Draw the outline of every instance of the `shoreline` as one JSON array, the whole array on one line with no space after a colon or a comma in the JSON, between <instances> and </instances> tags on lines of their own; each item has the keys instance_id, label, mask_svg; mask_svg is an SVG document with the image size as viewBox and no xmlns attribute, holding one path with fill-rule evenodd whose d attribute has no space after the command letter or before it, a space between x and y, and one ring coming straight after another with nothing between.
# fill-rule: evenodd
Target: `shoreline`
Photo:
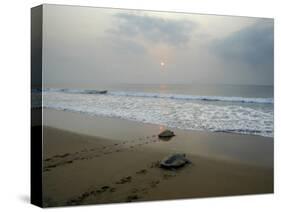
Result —
<instances>
[{"instance_id":1,"label":"shoreline","mask_svg":"<svg viewBox=\"0 0 281 212\"><path fill-rule=\"evenodd\" d=\"M79 114L82 116L86 116L91 117L97 119L109 119L114 120L116 119L123 122L130 122L139 124L144 125L157 126L161 126L165 128L168 128L173 130L177 130L189 132L193 132L212 133L217 133L242 135L253 136L257 136L274 139L274 131L272 138L271 136L267 136L256 134L239 133L234 131L220 130L212 131L197 129L183 129L175 127L171 127L159 124L152 123L148 123L135 120L131 120L119 117L112 117L100 115L90 114L86 112L74 111L65 109L61 109L47 108L41 107L42 110L47 111L59 111L68 113L73 114ZM35 110L37 109L35 108L31 108Z\"/></svg>"},{"instance_id":2,"label":"shoreline","mask_svg":"<svg viewBox=\"0 0 281 212\"><path fill-rule=\"evenodd\" d=\"M148 124L141 124L115 119L106 119L86 116L63 111L44 110L44 151L43 172L44 206L50 206L128 202L135 201L161 200L191 198L270 193L273 193L273 139L267 137L231 134L227 133L206 133L190 131L175 130L176 136L168 141L159 140L157 136L162 127ZM187 154L187 158L192 161L192 165L184 167L178 170L171 171L158 168L159 161L168 155L176 152L182 152Z\"/></svg>"},{"instance_id":3,"label":"shoreline","mask_svg":"<svg viewBox=\"0 0 281 212\"><path fill-rule=\"evenodd\" d=\"M180 148L186 149L200 156L207 156L213 158L234 160L235 158L239 162L254 164L258 165L273 166L274 138L262 136L222 132L212 132L192 130L184 130L173 128L169 128L175 132L176 136L172 138L172 142L166 142L166 147L160 146L155 147L158 149L172 148L177 147L180 151ZM143 123L116 118L103 117L99 116L87 116L89 115L73 112L47 109L43 111L43 126L46 126L68 131L87 136L92 136L110 140L130 140L139 138L147 135L158 134L166 128L165 126L147 123ZM266 154L267 158L263 159L261 153ZM153 145L151 148L155 148ZM239 149L243 146L243 149Z\"/></svg>"}]
</instances>

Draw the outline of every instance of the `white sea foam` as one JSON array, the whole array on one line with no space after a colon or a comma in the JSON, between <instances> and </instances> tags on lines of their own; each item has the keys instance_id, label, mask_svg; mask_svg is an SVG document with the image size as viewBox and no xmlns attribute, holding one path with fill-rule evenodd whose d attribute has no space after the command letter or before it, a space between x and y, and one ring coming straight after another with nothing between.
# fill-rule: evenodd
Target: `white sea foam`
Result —
<instances>
[{"instance_id":1,"label":"white sea foam","mask_svg":"<svg viewBox=\"0 0 281 212\"><path fill-rule=\"evenodd\" d=\"M273 99L269 105L270 101L260 98L243 98L242 102L240 97L223 97L224 100L217 100L219 97L207 97L213 101L206 101L204 97L196 98L186 98L188 95L162 94L143 93L111 92L105 95L97 94L89 94L81 93L80 90L74 92L62 90L49 90L44 92L43 99L43 106L49 108L86 113L90 115L96 115L110 117L114 117L146 123L159 124L174 128L196 130L230 132L244 134L249 134L273 137ZM223 104L219 104L215 101L222 101L229 100ZM243 104L245 102L254 104Z\"/></svg>"},{"instance_id":2,"label":"white sea foam","mask_svg":"<svg viewBox=\"0 0 281 212\"><path fill-rule=\"evenodd\" d=\"M199 96L193 95L173 94L151 93L135 92L126 92L118 91L116 92L109 92L109 94L119 96L127 96L142 97L161 98L166 98L184 100L191 100L210 101L218 101L231 102L250 103L255 103L270 104L274 103L272 98L253 98L237 97L217 96Z\"/></svg>"}]
</instances>

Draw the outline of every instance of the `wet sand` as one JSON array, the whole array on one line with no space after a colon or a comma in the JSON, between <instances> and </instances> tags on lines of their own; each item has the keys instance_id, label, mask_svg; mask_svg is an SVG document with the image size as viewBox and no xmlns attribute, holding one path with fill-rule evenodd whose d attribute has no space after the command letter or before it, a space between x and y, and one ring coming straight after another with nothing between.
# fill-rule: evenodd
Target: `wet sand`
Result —
<instances>
[{"instance_id":1,"label":"wet sand","mask_svg":"<svg viewBox=\"0 0 281 212\"><path fill-rule=\"evenodd\" d=\"M62 111L44 110L44 122L43 149L44 155L43 168L43 194L45 207L52 206L110 203L187 198L222 196L229 195L260 194L273 192L273 139L259 136L240 135L225 133L211 133L192 131L174 130L177 135L167 142L157 138L158 133L163 130L163 126L139 123L117 119L94 117ZM177 170L164 170L159 167L159 161L166 156L175 152L185 153L192 163Z\"/></svg>"}]
</instances>

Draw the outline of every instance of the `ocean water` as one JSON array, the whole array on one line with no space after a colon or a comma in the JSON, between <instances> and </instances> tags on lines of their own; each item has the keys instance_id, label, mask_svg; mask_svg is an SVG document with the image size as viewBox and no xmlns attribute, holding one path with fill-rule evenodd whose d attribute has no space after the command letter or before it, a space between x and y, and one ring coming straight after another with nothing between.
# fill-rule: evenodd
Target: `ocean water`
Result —
<instances>
[{"instance_id":1,"label":"ocean water","mask_svg":"<svg viewBox=\"0 0 281 212\"><path fill-rule=\"evenodd\" d=\"M273 86L218 85L133 85L127 84L125 85L98 86L91 88L45 88L43 91L43 107L59 110L65 110L83 113L93 116L98 116L113 117L145 123L158 124L173 128L177 128L185 130L196 130L216 132L226 132L273 137L274 119L274 111ZM107 94L99 94L95 92L98 90L107 90Z\"/></svg>"}]
</instances>

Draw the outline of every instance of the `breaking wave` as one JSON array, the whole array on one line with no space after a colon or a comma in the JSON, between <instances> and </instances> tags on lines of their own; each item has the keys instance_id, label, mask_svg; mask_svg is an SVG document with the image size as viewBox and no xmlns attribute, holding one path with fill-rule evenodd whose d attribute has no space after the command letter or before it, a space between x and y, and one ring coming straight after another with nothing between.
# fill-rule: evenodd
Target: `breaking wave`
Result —
<instances>
[{"instance_id":1,"label":"breaking wave","mask_svg":"<svg viewBox=\"0 0 281 212\"><path fill-rule=\"evenodd\" d=\"M204 96L196 95L174 94L159 93L141 92L119 91L96 90L88 89L78 89L56 88L47 88L42 91L45 92L60 92L64 93L83 94L103 94L115 96L139 97L158 98L170 99L183 100L188 100L209 101L218 101L227 102L248 103L270 104L273 104L273 98L255 98L239 97L217 96ZM42 90L38 89L36 91L40 92Z\"/></svg>"}]
</instances>

